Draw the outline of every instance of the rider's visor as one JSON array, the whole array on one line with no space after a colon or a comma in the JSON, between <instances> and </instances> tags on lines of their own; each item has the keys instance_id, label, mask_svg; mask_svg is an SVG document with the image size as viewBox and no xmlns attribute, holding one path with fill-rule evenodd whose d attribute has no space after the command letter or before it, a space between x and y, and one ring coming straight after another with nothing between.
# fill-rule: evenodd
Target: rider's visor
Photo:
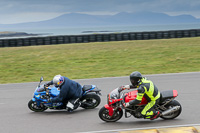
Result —
<instances>
[{"instance_id":1,"label":"rider's visor","mask_svg":"<svg viewBox=\"0 0 200 133\"><path fill-rule=\"evenodd\" d=\"M132 79L130 80L132 84L133 83L136 82Z\"/></svg>"},{"instance_id":2,"label":"rider's visor","mask_svg":"<svg viewBox=\"0 0 200 133\"><path fill-rule=\"evenodd\" d=\"M58 84L57 85L61 84L63 82L61 81L56 83Z\"/></svg>"}]
</instances>

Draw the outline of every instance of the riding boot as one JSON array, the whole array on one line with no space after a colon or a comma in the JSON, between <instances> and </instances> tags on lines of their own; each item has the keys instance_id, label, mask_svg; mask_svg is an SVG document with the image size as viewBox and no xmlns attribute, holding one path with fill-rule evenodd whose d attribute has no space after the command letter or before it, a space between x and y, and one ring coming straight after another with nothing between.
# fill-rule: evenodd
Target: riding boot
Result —
<instances>
[{"instance_id":1,"label":"riding boot","mask_svg":"<svg viewBox=\"0 0 200 133\"><path fill-rule=\"evenodd\" d=\"M153 120L158 118L158 116L159 118L161 113L159 111L155 113L152 117L152 118L149 119L152 120Z\"/></svg>"},{"instance_id":2,"label":"riding boot","mask_svg":"<svg viewBox=\"0 0 200 133\"><path fill-rule=\"evenodd\" d=\"M67 109L68 107L69 112L71 112L75 109L77 109L80 105L80 103L79 98L77 99L73 99L69 100L67 104Z\"/></svg>"},{"instance_id":3,"label":"riding boot","mask_svg":"<svg viewBox=\"0 0 200 133\"><path fill-rule=\"evenodd\" d=\"M77 99L74 104L74 109L77 109L80 105L81 104L79 99Z\"/></svg>"}]
</instances>

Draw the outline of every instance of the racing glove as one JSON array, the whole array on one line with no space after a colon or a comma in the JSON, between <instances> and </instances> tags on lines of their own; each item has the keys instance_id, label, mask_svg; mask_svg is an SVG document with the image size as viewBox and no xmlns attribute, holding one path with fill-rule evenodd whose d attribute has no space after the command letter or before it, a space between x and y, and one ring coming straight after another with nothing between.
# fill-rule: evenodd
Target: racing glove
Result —
<instances>
[{"instance_id":1,"label":"racing glove","mask_svg":"<svg viewBox=\"0 0 200 133\"><path fill-rule=\"evenodd\" d=\"M47 98L47 102L50 103L52 102L50 98Z\"/></svg>"},{"instance_id":2,"label":"racing glove","mask_svg":"<svg viewBox=\"0 0 200 133\"><path fill-rule=\"evenodd\" d=\"M120 92L126 89L130 90L128 89L130 89L130 85L122 85L124 86L120 86L118 90Z\"/></svg>"},{"instance_id":3,"label":"racing glove","mask_svg":"<svg viewBox=\"0 0 200 133\"><path fill-rule=\"evenodd\" d=\"M51 82L45 83L45 86L50 87L48 86L53 85L53 81L49 81Z\"/></svg>"},{"instance_id":4,"label":"racing glove","mask_svg":"<svg viewBox=\"0 0 200 133\"><path fill-rule=\"evenodd\" d=\"M129 101L128 103L123 103L123 106L126 108L130 106L130 105Z\"/></svg>"}]
</instances>

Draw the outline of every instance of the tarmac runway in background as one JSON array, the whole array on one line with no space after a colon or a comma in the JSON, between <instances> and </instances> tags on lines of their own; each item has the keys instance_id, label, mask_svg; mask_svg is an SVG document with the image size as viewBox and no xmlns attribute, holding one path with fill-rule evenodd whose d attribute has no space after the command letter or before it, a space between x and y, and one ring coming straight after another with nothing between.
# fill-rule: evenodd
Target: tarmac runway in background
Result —
<instances>
[{"instance_id":1,"label":"tarmac runway in background","mask_svg":"<svg viewBox=\"0 0 200 133\"><path fill-rule=\"evenodd\" d=\"M137 119L133 117L128 118L122 117L118 122L110 123L103 122L99 117L98 114L99 109L106 104L107 99L106 98L107 94L115 88L126 84L130 84L129 77L102 78L90 79L83 79L77 80L81 85L88 84L94 84L98 86L98 88L102 90L101 103L96 109L87 110L80 108L71 113L64 110L57 111L48 109L44 112L33 112L29 109L27 105L29 101L32 97L32 95L38 83L35 82L31 83L2 84L0 84L0 133L34 133L38 132L55 133L53 132L62 133L86 132L90 133L99 132L110 132L129 129L137 129L159 127L170 126L183 125L200 124L200 112L199 114L200 106L200 72L190 72L192 73L169 74L145 75L145 76L153 81L159 89L160 91L167 90L176 89L180 95L176 99L181 103L182 107L182 114L177 118L173 120L164 120L160 118L153 121L141 119Z\"/></svg>"}]
</instances>

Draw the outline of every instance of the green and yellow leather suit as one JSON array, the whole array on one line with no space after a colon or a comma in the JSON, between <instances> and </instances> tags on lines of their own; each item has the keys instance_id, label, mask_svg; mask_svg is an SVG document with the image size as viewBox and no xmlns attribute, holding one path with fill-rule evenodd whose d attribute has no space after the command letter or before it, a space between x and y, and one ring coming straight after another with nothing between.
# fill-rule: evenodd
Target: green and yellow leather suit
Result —
<instances>
[{"instance_id":1,"label":"green and yellow leather suit","mask_svg":"<svg viewBox=\"0 0 200 133\"><path fill-rule=\"evenodd\" d=\"M157 103L159 102L160 98L160 93L157 88L153 83L153 82L145 78L142 78L138 85L138 91L136 99L130 102L130 105L134 105L139 104L142 100L143 96L147 99L148 103L144 108L141 113L145 118L151 118L156 112L154 108Z\"/></svg>"}]
</instances>

